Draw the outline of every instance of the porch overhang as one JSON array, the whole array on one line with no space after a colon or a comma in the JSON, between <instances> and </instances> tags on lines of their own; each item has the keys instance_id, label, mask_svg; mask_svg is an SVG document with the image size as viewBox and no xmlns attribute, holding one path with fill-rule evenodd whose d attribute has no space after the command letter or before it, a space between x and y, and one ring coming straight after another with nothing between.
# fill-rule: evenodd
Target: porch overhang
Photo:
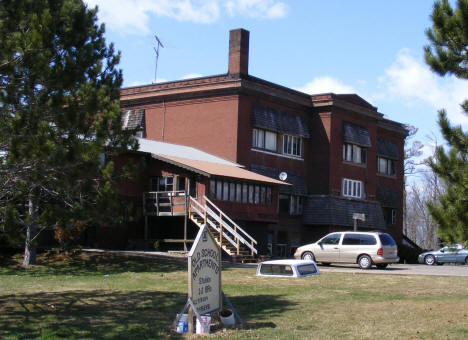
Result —
<instances>
[{"instance_id":1,"label":"porch overhang","mask_svg":"<svg viewBox=\"0 0 468 340\"><path fill-rule=\"evenodd\" d=\"M166 155L152 154L153 158L196 173L209 178L214 177L224 177L234 179L266 183L274 185L283 185L290 186L290 184L261 175L237 166L190 159Z\"/></svg>"}]
</instances>

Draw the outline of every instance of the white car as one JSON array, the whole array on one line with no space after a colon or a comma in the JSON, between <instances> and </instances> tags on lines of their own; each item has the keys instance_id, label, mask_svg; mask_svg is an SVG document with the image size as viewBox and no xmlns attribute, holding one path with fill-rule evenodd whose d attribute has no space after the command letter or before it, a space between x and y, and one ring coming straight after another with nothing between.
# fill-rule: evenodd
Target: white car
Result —
<instances>
[{"instance_id":1,"label":"white car","mask_svg":"<svg viewBox=\"0 0 468 340\"><path fill-rule=\"evenodd\" d=\"M262 262L258 264L256 272L257 276L289 277L303 277L312 275L316 275L320 273L318 268L315 262L310 260L281 259L283 260L273 260Z\"/></svg>"},{"instance_id":2,"label":"white car","mask_svg":"<svg viewBox=\"0 0 468 340\"><path fill-rule=\"evenodd\" d=\"M353 264L357 263L361 269L369 269L372 265L376 265L376 267L382 269L386 268L389 263L395 263L399 262L398 251L397 246L394 240L389 234L381 232L361 232L348 231L344 232L335 232L327 235L314 243L305 245L297 248L294 257L301 259L313 260L326 265L332 263L348 263Z\"/></svg>"}]
</instances>

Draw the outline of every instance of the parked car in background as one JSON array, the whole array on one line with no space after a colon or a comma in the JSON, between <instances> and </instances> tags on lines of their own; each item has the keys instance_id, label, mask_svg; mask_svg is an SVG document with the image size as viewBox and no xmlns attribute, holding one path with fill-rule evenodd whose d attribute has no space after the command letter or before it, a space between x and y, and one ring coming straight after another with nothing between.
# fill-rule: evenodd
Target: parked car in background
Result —
<instances>
[{"instance_id":1,"label":"parked car in background","mask_svg":"<svg viewBox=\"0 0 468 340\"><path fill-rule=\"evenodd\" d=\"M395 263L399 261L397 245L394 240L389 234L381 232L337 232L329 234L314 243L305 245L296 249L295 258L313 260L323 264L338 263L357 263L361 269L369 269L373 264L380 268L386 268L389 263Z\"/></svg>"},{"instance_id":2,"label":"parked car in background","mask_svg":"<svg viewBox=\"0 0 468 340\"><path fill-rule=\"evenodd\" d=\"M320 274L319 270L315 262L310 260L304 260L284 259L282 260L277 260L265 261L258 264L256 274L258 276L288 277L301 277Z\"/></svg>"},{"instance_id":3,"label":"parked car in background","mask_svg":"<svg viewBox=\"0 0 468 340\"><path fill-rule=\"evenodd\" d=\"M457 244L444 247L439 249L426 252L420 254L418 258L418 263L424 263L428 265L431 265L447 263L464 263L468 265L468 249L464 249L462 245Z\"/></svg>"}]
</instances>

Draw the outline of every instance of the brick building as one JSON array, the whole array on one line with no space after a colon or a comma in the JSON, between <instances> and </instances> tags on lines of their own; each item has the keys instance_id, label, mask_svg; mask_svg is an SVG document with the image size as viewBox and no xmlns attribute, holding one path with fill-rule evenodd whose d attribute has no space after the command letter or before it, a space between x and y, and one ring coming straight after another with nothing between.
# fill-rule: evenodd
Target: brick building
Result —
<instances>
[{"instance_id":1,"label":"brick building","mask_svg":"<svg viewBox=\"0 0 468 340\"><path fill-rule=\"evenodd\" d=\"M358 229L383 230L392 234L398 243L402 243L403 171L404 143L407 132L402 124L386 119L376 108L355 94L324 94L310 95L257 78L248 73L249 51L249 32L242 29L230 31L228 69L226 74L126 88L121 89L121 103L125 123L141 126L140 136L150 140L193 147L244 167L250 171L291 185L274 185L278 193L271 200L270 217L261 219L265 206L247 206L240 204L229 190L238 190L235 185L217 183L215 178L206 183L206 196L221 207L240 225L258 238L259 252L264 253L272 249L275 254L289 256L296 246L315 240L331 231L352 229L355 223L353 213L365 214L365 221L358 221Z\"/></svg>"}]
</instances>

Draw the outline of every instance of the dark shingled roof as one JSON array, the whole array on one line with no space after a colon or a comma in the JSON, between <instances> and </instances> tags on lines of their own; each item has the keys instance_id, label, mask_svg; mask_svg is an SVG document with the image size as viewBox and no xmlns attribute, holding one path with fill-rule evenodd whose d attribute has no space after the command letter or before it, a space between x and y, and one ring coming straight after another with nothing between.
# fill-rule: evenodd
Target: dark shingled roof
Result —
<instances>
[{"instance_id":1,"label":"dark shingled roof","mask_svg":"<svg viewBox=\"0 0 468 340\"><path fill-rule=\"evenodd\" d=\"M367 221L358 221L358 226L376 229L385 229L385 223L380 204L366 201L358 201L344 198L332 197L324 195L309 195L303 211L303 223L311 225L325 225L350 227L354 227L353 213L364 213Z\"/></svg>"},{"instance_id":2,"label":"dark shingled roof","mask_svg":"<svg viewBox=\"0 0 468 340\"><path fill-rule=\"evenodd\" d=\"M279 191L281 193L293 195L301 195L303 196L307 194L307 186L303 175L290 172L287 172L287 178L284 182L291 184L291 186L280 186ZM279 179L279 174L282 170L252 164L250 167L251 171L259 174L265 176L275 179Z\"/></svg>"},{"instance_id":3,"label":"dark shingled roof","mask_svg":"<svg viewBox=\"0 0 468 340\"><path fill-rule=\"evenodd\" d=\"M143 129L145 120L144 118L145 112L143 109L139 109L135 110L128 110L124 112L122 116L122 120L123 128L126 129L132 129L139 128Z\"/></svg>"},{"instance_id":4,"label":"dark shingled roof","mask_svg":"<svg viewBox=\"0 0 468 340\"><path fill-rule=\"evenodd\" d=\"M370 147L371 145L370 136L367 128L347 122L343 122L343 138L344 142L347 142L359 145L365 147Z\"/></svg>"},{"instance_id":5,"label":"dark shingled roof","mask_svg":"<svg viewBox=\"0 0 468 340\"><path fill-rule=\"evenodd\" d=\"M309 132L307 126L302 117L262 106L258 104L254 104L252 108L251 122L253 126L263 128L274 131L298 136L306 138L309 138Z\"/></svg>"},{"instance_id":6,"label":"dark shingled roof","mask_svg":"<svg viewBox=\"0 0 468 340\"><path fill-rule=\"evenodd\" d=\"M394 208L398 209L400 206L398 198L398 194L395 190L388 188L377 187L376 194L376 199L380 202L383 207Z\"/></svg>"},{"instance_id":7,"label":"dark shingled roof","mask_svg":"<svg viewBox=\"0 0 468 340\"><path fill-rule=\"evenodd\" d=\"M400 160L399 159L398 147L396 143L390 140L383 139L379 138L377 141L376 147L377 155L387 158L396 160Z\"/></svg>"}]
</instances>

